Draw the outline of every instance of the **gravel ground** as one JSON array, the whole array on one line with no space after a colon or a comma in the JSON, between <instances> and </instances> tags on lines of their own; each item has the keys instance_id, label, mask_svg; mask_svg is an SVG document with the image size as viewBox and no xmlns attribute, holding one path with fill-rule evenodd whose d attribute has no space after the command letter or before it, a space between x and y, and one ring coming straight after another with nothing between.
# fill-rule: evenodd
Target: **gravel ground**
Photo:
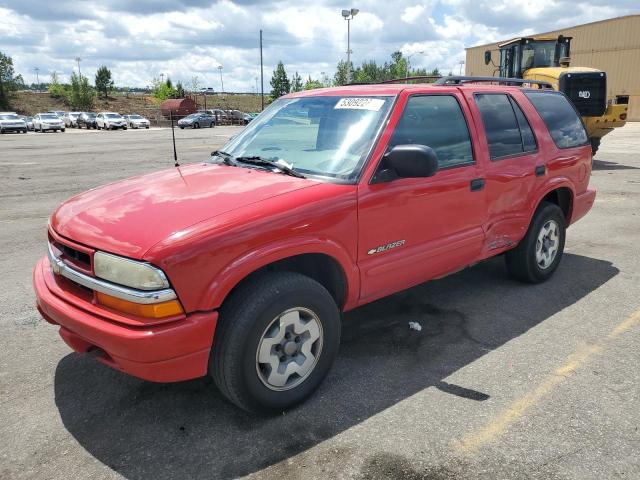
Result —
<instances>
[{"instance_id":1,"label":"gravel ground","mask_svg":"<svg viewBox=\"0 0 640 480\"><path fill-rule=\"evenodd\" d=\"M69 196L98 185L173 165L170 133L167 129L10 135L0 137L0 327L0 478L99 479L232 478L245 475L278 480L304 478L419 479L569 479L640 478L640 375L640 123L630 124L606 137L594 163L592 183L600 190L593 211L568 230L566 254L554 278L543 285L527 286L509 280L500 257L448 277L413 288L345 315L341 353L326 382L307 403L279 417L250 416L227 403L207 379L171 384L155 384L131 378L69 351L54 328L37 315L30 280L31 268L45 250L47 216ZM210 129L175 131L181 163L197 162L240 130L236 126ZM408 329L410 320L422 324L422 332Z\"/></svg>"}]
</instances>

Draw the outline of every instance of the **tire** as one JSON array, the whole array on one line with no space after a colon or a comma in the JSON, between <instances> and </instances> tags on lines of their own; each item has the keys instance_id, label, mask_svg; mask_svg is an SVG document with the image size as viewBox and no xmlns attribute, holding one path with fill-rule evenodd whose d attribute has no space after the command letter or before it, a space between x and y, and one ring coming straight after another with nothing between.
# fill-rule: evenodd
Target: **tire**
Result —
<instances>
[{"instance_id":1,"label":"tire","mask_svg":"<svg viewBox=\"0 0 640 480\"><path fill-rule=\"evenodd\" d=\"M601 140L601 138L597 137L591 137L590 140L592 151L592 155L595 156L599 148Z\"/></svg>"},{"instance_id":2,"label":"tire","mask_svg":"<svg viewBox=\"0 0 640 480\"><path fill-rule=\"evenodd\" d=\"M198 122L196 122L194 123L192 128L195 129L201 128L200 127L200 126Z\"/></svg>"},{"instance_id":3,"label":"tire","mask_svg":"<svg viewBox=\"0 0 640 480\"><path fill-rule=\"evenodd\" d=\"M127 127L125 126L122 127L123 130L127 130Z\"/></svg>"},{"instance_id":4,"label":"tire","mask_svg":"<svg viewBox=\"0 0 640 480\"><path fill-rule=\"evenodd\" d=\"M63 128L60 130L62 134L63 133L65 132L65 128Z\"/></svg>"},{"instance_id":5,"label":"tire","mask_svg":"<svg viewBox=\"0 0 640 480\"><path fill-rule=\"evenodd\" d=\"M211 122L209 126L209 128L213 128L214 126L214 122Z\"/></svg>"},{"instance_id":6,"label":"tire","mask_svg":"<svg viewBox=\"0 0 640 480\"><path fill-rule=\"evenodd\" d=\"M564 249L566 233L566 221L562 211L555 203L542 202L536 211L525 236L515 249L508 251L505 256L506 266L511 276L521 281L529 283L540 283L546 281L552 276L560 263ZM542 243L538 241L542 235L544 239ZM546 229L547 235L542 232Z\"/></svg>"},{"instance_id":7,"label":"tire","mask_svg":"<svg viewBox=\"0 0 640 480\"><path fill-rule=\"evenodd\" d=\"M218 387L225 397L242 409L252 412L267 412L282 411L302 401L315 391L326 375L338 353L340 338L340 316L337 305L327 290L313 279L293 272L272 272L257 277L238 288L222 306L209 363L209 372ZM299 375L279 376L287 381L281 388L267 383L272 376L267 363L258 361L261 344L266 356L279 363L281 358L287 358L286 362L295 362L291 358L296 357L304 363L309 360L309 366ZM282 337L279 344L274 344L274 338L280 337L278 324L286 314L289 319L308 320L301 325L314 327L306 330L293 332L291 323L287 335L292 335L288 340ZM306 356L299 350L307 348L316 355Z\"/></svg>"}]
</instances>

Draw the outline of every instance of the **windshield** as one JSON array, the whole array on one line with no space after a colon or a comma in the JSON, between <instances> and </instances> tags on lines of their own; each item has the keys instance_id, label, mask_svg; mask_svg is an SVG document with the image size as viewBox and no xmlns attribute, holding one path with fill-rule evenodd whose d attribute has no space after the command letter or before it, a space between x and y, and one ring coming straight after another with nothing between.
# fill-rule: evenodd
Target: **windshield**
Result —
<instances>
[{"instance_id":1,"label":"windshield","mask_svg":"<svg viewBox=\"0 0 640 480\"><path fill-rule=\"evenodd\" d=\"M0 120L20 120L20 119L17 115L11 114L3 114L5 115L0 115Z\"/></svg>"},{"instance_id":2,"label":"windshield","mask_svg":"<svg viewBox=\"0 0 640 480\"><path fill-rule=\"evenodd\" d=\"M84 116L88 118L95 118L96 116L96 114L94 113L85 113Z\"/></svg>"},{"instance_id":3,"label":"windshield","mask_svg":"<svg viewBox=\"0 0 640 480\"><path fill-rule=\"evenodd\" d=\"M121 119L122 117L118 114L107 114L105 115L107 118L114 119Z\"/></svg>"},{"instance_id":4,"label":"windshield","mask_svg":"<svg viewBox=\"0 0 640 480\"><path fill-rule=\"evenodd\" d=\"M132 119L141 119L143 118L139 115L129 115L129 118Z\"/></svg>"},{"instance_id":5,"label":"windshield","mask_svg":"<svg viewBox=\"0 0 640 480\"><path fill-rule=\"evenodd\" d=\"M364 97L314 96L277 100L253 121L235 138L221 149L235 157L245 157L258 156L274 161L281 159L292 165L296 171L307 174L350 180L356 177L372 146L378 130L386 116L395 97Z\"/></svg>"},{"instance_id":6,"label":"windshield","mask_svg":"<svg viewBox=\"0 0 640 480\"><path fill-rule=\"evenodd\" d=\"M522 70L538 67L547 67L554 66L555 53L556 45L556 41L536 41L523 45L522 50Z\"/></svg>"},{"instance_id":7,"label":"windshield","mask_svg":"<svg viewBox=\"0 0 640 480\"><path fill-rule=\"evenodd\" d=\"M59 117L54 114L45 114L41 115L42 120L43 119L52 120L59 120Z\"/></svg>"}]
</instances>

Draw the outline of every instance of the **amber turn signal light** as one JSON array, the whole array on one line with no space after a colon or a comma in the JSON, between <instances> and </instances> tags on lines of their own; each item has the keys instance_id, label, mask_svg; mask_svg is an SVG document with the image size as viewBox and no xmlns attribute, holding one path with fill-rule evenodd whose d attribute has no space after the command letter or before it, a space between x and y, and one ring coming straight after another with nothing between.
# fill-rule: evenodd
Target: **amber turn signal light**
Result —
<instances>
[{"instance_id":1,"label":"amber turn signal light","mask_svg":"<svg viewBox=\"0 0 640 480\"><path fill-rule=\"evenodd\" d=\"M135 315L141 317L159 319L177 315L183 314L184 310L178 300L172 300L160 303L152 304L140 304L131 302L98 292L96 292L98 301L100 304L118 311Z\"/></svg>"}]
</instances>

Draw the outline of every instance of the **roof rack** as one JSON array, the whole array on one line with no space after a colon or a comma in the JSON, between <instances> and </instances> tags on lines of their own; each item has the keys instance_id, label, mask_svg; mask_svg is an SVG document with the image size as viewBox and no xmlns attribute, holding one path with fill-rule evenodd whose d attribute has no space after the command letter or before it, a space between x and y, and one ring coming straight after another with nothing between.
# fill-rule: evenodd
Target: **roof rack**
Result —
<instances>
[{"instance_id":1,"label":"roof rack","mask_svg":"<svg viewBox=\"0 0 640 480\"><path fill-rule=\"evenodd\" d=\"M533 84L538 85L542 88L553 88L549 82L534 80L516 78L502 77L463 76L445 76L447 77L442 77L435 82L434 85L460 85L464 83L494 83L502 85L515 86L522 86L525 84Z\"/></svg>"}]
</instances>

